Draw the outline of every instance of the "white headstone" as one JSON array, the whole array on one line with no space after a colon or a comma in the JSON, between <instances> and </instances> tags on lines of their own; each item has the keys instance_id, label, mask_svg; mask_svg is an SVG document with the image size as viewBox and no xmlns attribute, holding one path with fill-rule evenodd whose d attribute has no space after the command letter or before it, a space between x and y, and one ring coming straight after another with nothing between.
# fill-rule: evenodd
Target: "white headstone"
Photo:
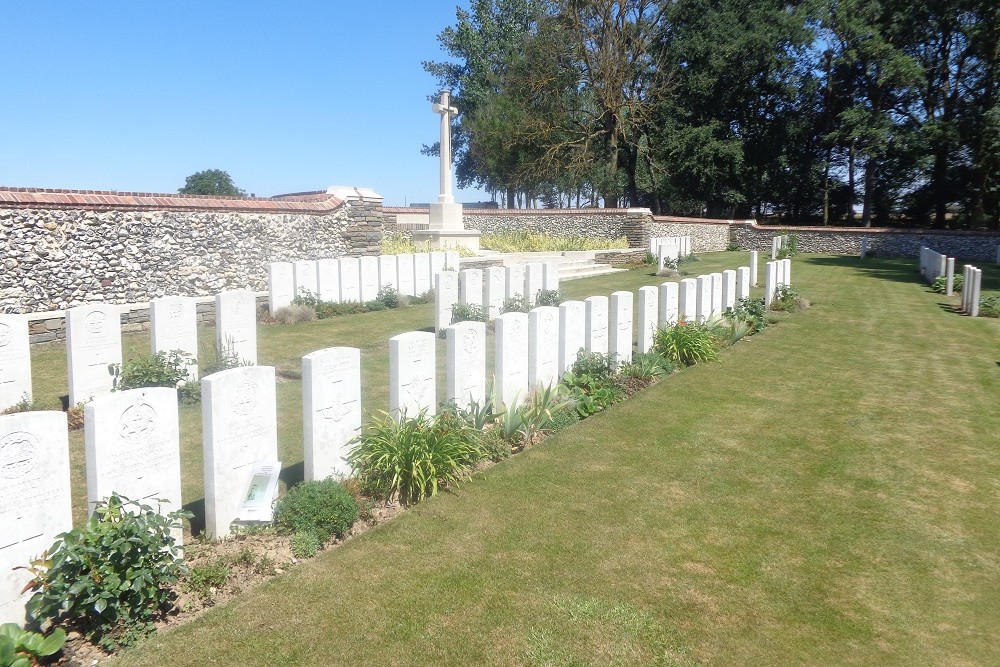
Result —
<instances>
[{"instance_id":1,"label":"white headstone","mask_svg":"<svg viewBox=\"0 0 1000 667\"><path fill-rule=\"evenodd\" d=\"M735 295L737 302L742 299L750 297L750 267L739 267L737 270L737 282Z\"/></svg>"},{"instance_id":2,"label":"white headstone","mask_svg":"<svg viewBox=\"0 0 1000 667\"><path fill-rule=\"evenodd\" d=\"M380 288L390 288L399 292L397 276L397 257L394 255L380 255L378 258L378 264L379 284Z\"/></svg>"},{"instance_id":3,"label":"white headstone","mask_svg":"<svg viewBox=\"0 0 1000 667\"><path fill-rule=\"evenodd\" d=\"M329 347L307 354L302 359L303 420L304 428L304 478L308 481L319 480L331 477L341 479L351 475L351 469L344 459L352 439L359 434L362 425L360 349L348 347Z\"/></svg>"},{"instance_id":4,"label":"white headstone","mask_svg":"<svg viewBox=\"0 0 1000 667\"><path fill-rule=\"evenodd\" d=\"M506 270L502 267L490 267L485 269L483 279L483 305L486 316L490 320L494 319L498 317L503 306L506 295Z\"/></svg>"},{"instance_id":5,"label":"white headstone","mask_svg":"<svg viewBox=\"0 0 1000 667\"><path fill-rule=\"evenodd\" d=\"M790 286L792 285L791 273L792 263L791 259L786 258L781 261L783 268L782 272L783 284Z\"/></svg>"},{"instance_id":6,"label":"white headstone","mask_svg":"<svg viewBox=\"0 0 1000 667\"><path fill-rule=\"evenodd\" d=\"M711 318L712 294L712 279L710 275L700 275L696 280L697 289L696 292L696 321L699 323L705 323Z\"/></svg>"},{"instance_id":7,"label":"white headstone","mask_svg":"<svg viewBox=\"0 0 1000 667\"><path fill-rule=\"evenodd\" d=\"M340 274L339 259L324 258L317 261L317 273L318 297L321 301L333 303L340 303Z\"/></svg>"},{"instance_id":8,"label":"white headstone","mask_svg":"<svg viewBox=\"0 0 1000 667\"><path fill-rule=\"evenodd\" d=\"M479 269L464 269L459 274L459 299L460 303L482 307L483 301L483 282L482 271Z\"/></svg>"},{"instance_id":9,"label":"white headstone","mask_svg":"<svg viewBox=\"0 0 1000 667\"><path fill-rule=\"evenodd\" d=\"M378 258L374 256L361 256L359 260L360 298L363 303L373 301L377 298L380 287L379 283L378 262Z\"/></svg>"},{"instance_id":10,"label":"white headstone","mask_svg":"<svg viewBox=\"0 0 1000 667\"><path fill-rule=\"evenodd\" d=\"M404 416L411 418L416 417L421 410L426 410L426 415L434 415L436 407L436 393L435 334L427 332L409 332L393 336L389 340L390 384L390 412L397 421Z\"/></svg>"},{"instance_id":11,"label":"white headstone","mask_svg":"<svg viewBox=\"0 0 1000 667\"><path fill-rule=\"evenodd\" d=\"M340 301L344 303L361 301L360 275L360 265L359 258L355 257L341 257L339 263Z\"/></svg>"},{"instance_id":12,"label":"white headstone","mask_svg":"<svg viewBox=\"0 0 1000 667\"><path fill-rule=\"evenodd\" d=\"M780 248L781 241L780 237L772 237L771 259L774 260L777 258L778 251Z\"/></svg>"},{"instance_id":13,"label":"white headstone","mask_svg":"<svg viewBox=\"0 0 1000 667\"><path fill-rule=\"evenodd\" d=\"M784 260L774 260L775 266L775 285L779 288L787 283L785 283L784 275L785 265Z\"/></svg>"},{"instance_id":14,"label":"white headstone","mask_svg":"<svg viewBox=\"0 0 1000 667\"><path fill-rule=\"evenodd\" d=\"M626 291L616 291L611 294L609 308L609 353L614 356L617 364L622 364L630 362L632 358L633 338L633 293Z\"/></svg>"},{"instance_id":15,"label":"white headstone","mask_svg":"<svg viewBox=\"0 0 1000 667\"><path fill-rule=\"evenodd\" d=\"M860 259L865 259L867 255L868 251L868 237L862 237L860 245Z\"/></svg>"},{"instance_id":16,"label":"white headstone","mask_svg":"<svg viewBox=\"0 0 1000 667\"><path fill-rule=\"evenodd\" d=\"M414 275L414 289L417 296L421 296L431 289L430 274L430 258L429 253L416 253L413 255Z\"/></svg>"},{"instance_id":17,"label":"white headstone","mask_svg":"<svg viewBox=\"0 0 1000 667\"><path fill-rule=\"evenodd\" d=\"M528 387L528 314L519 312L511 312L500 315L495 322L495 360L494 407L498 412L506 407L514 407L524 400Z\"/></svg>"},{"instance_id":18,"label":"white headstone","mask_svg":"<svg viewBox=\"0 0 1000 667\"><path fill-rule=\"evenodd\" d=\"M486 395L485 365L486 361L486 328L484 322L467 321L454 324L446 329L447 349L447 368L446 375L447 399L463 409L467 409L474 403L481 407L485 407Z\"/></svg>"},{"instance_id":19,"label":"white headstone","mask_svg":"<svg viewBox=\"0 0 1000 667\"><path fill-rule=\"evenodd\" d=\"M25 605L32 593L21 593L25 586L33 577L29 572L12 568L25 566L52 546L56 536L72 528L71 483L67 423L65 413L52 411L33 411L0 416L0 534L0 623L12 622L23 625L25 621Z\"/></svg>"},{"instance_id":20,"label":"white headstone","mask_svg":"<svg viewBox=\"0 0 1000 667\"><path fill-rule=\"evenodd\" d=\"M69 404L73 406L97 396L110 393L113 387L113 376L108 366L122 363L121 342L120 307L104 304L76 307L66 310L66 345L68 360Z\"/></svg>"},{"instance_id":21,"label":"white headstone","mask_svg":"<svg viewBox=\"0 0 1000 667\"><path fill-rule=\"evenodd\" d=\"M653 347L654 337L658 324L659 289L654 286L644 286L639 288L637 334L637 348L639 353L649 353Z\"/></svg>"},{"instance_id":22,"label":"white headstone","mask_svg":"<svg viewBox=\"0 0 1000 667\"><path fill-rule=\"evenodd\" d=\"M560 288L559 263L555 262L545 262L543 265L543 289L547 291L558 291Z\"/></svg>"},{"instance_id":23,"label":"white headstone","mask_svg":"<svg viewBox=\"0 0 1000 667\"><path fill-rule=\"evenodd\" d=\"M97 502L107 498L114 492L152 507L164 515L182 508L181 474L177 391L173 388L149 387L118 392L95 399L85 406L85 445L88 511L93 511ZM179 545L183 540L183 529L176 528L171 532Z\"/></svg>"},{"instance_id":24,"label":"white headstone","mask_svg":"<svg viewBox=\"0 0 1000 667\"><path fill-rule=\"evenodd\" d=\"M524 265L517 265L506 267L506 298L524 297L525 280Z\"/></svg>"},{"instance_id":25,"label":"white headstone","mask_svg":"<svg viewBox=\"0 0 1000 667\"><path fill-rule=\"evenodd\" d=\"M525 264L525 295L529 307L533 307L536 303L538 294L544 287L544 265L539 262Z\"/></svg>"},{"instance_id":26,"label":"white headstone","mask_svg":"<svg viewBox=\"0 0 1000 667\"><path fill-rule=\"evenodd\" d=\"M453 271L444 271L436 275L435 292L435 330L440 331L452 324L453 307L458 301L458 274Z\"/></svg>"},{"instance_id":27,"label":"white headstone","mask_svg":"<svg viewBox=\"0 0 1000 667\"><path fill-rule=\"evenodd\" d=\"M710 273L711 283L711 308L710 312L712 318L720 317L724 311L723 304L723 273Z\"/></svg>"},{"instance_id":28,"label":"white headstone","mask_svg":"<svg viewBox=\"0 0 1000 667\"><path fill-rule=\"evenodd\" d=\"M585 329L585 320L586 306L585 302L576 300L565 301L559 306L560 318L559 361L559 370L560 376L570 371L577 358L579 351L586 348Z\"/></svg>"},{"instance_id":29,"label":"white headstone","mask_svg":"<svg viewBox=\"0 0 1000 667\"><path fill-rule=\"evenodd\" d=\"M441 251L433 251L429 253L429 263L431 279L431 285L435 284L434 276L443 271L446 270L446 264L447 260L445 252Z\"/></svg>"},{"instance_id":30,"label":"white headstone","mask_svg":"<svg viewBox=\"0 0 1000 667\"><path fill-rule=\"evenodd\" d=\"M397 256L397 277L400 295L407 296L415 296L413 254L401 254Z\"/></svg>"},{"instance_id":31,"label":"white headstone","mask_svg":"<svg viewBox=\"0 0 1000 667\"><path fill-rule=\"evenodd\" d=\"M557 384L560 376L558 360L559 356L560 316L558 307L550 306L540 306L529 311L528 338L528 381L530 387L546 387Z\"/></svg>"},{"instance_id":32,"label":"white headstone","mask_svg":"<svg viewBox=\"0 0 1000 667\"><path fill-rule=\"evenodd\" d=\"M680 316L679 299L679 285L675 282L664 282L659 286L658 293L659 305L658 309L657 322L657 327L670 326L676 325Z\"/></svg>"},{"instance_id":33,"label":"white headstone","mask_svg":"<svg viewBox=\"0 0 1000 667\"><path fill-rule=\"evenodd\" d=\"M445 269L455 271L460 271L460 254L456 251L445 251Z\"/></svg>"},{"instance_id":34,"label":"white headstone","mask_svg":"<svg viewBox=\"0 0 1000 667\"><path fill-rule=\"evenodd\" d=\"M195 299L190 297L164 297L150 300L149 307L151 330L152 353L167 352L179 350L190 355L190 361L197 362L198 348ZM188 368L188 380L196 380L198 376L197 363L192 363Z\"/></svg>"},{"instance_id":35,"label":"white headstone","mask_svg":"<svg viewBox=\"0 0 1000 667\"><path fill-rule=\"evenodd\" d=\"M607 296L593 296L585 299L586 308L585 341L587 351L592 353L607 354L609 349L608 331L609 315L609 301Z\"/></svg>"},{"instance_id":36,"label":"white headstone","mask_svg":"<svg viewBox=\"0 0 1000 667\"><path fill-rule=\"evenodd\" d=\"M697 303L698 287L697 280L693 278L686 278L679 281L678 286L678 314L679 320L691 323L695 322L697 318Z\"/></svg>"},{"instance_id":37,"label":"white headstone","mask_svg":"<svg viewBox=\"0 0 1000 667\"><path fill-rule=\"evenodd\" d=\"M32 395L31 361L27 318L21 315L0 315L0 412L20 402L26 397L30 400Z\"/></svg>"},{"instance_id":38,"label":"white headstone","mask_svg":"<svg viewBox=\"0 0 1000 667\"><path fill-rule=\"evenodd\" d=\"M751 287L756 287L758 284L758 251L751 251L750 256L750 271Z\"/></svg>"},{"instance_id":39,"label":"white headstone","mask_svg":"<svg viewBox=\"0 0 1000 667\"><path fill-rule=\"evenodd\" d=\"M722 273L722 311L723 313L735 307L736 301L736 296L737 274L735 270L726 269Z\"/></svg>"},{"instance_id":40,"label":"white headstone","mask_svg":"<svg viewBox=\"0 0 1000 667\"><path fill-rule=\"evenodd\" d=\"M954 258L951 257L947 258L946 271L946 296L952 296L954 293Z\"/></svg>"},{"instance_id":41,"label":"white headstone","mask_svg":"<svg viewBox=\"0 0 1000 667\"><path fill-rule=\"evenodd\" d=\"M318 291L317 268L315 260L300 260L293 262L294 278L295 296L318 296Z\"/></svg>"},{"instance_id":42,"label":"white headstone","mask_svg":"<svg viewBox=\"0 0 1000 667\"><path fill-rule=\"evenodd\" d=\"M218 540L229 535L232 523L236 520L257 464L277 461L276 393L274 368L265 366L246 366L218 372L202 378L202 426L204 453L206 536Z\"/></svg>"},{"instance_id":43,"label":"white headstone","mask_svg":"<svg viewBox=\"0 0 1000 667\"><path fill-rule=\"evenodd\" d=\"M295 290L294 269L291 262L274 262L269 265L268 281L269 299L269 311L272 316L281 308L290 305L296 295Z\"/></svg>"},{"instance_id":44,"label":"white headstone","mask_svg":"<svg viewBox=\"0 0 1000 667\"><path fill-rule=\"evenodd\" d=\"M765 295L765 308L769 310L777 289L777 271L776 262L766 262Z\"/></svg>"},{"instance_id":45,"label":"white headstone","mask_svg":"<svg viewBox=\"0 0 1000 667\"><path fill-rule=\"evenodd\" d=\"M234 356L244 363L257 364L256 300L254 294L248 290L234 290L218 294L215 301L216 311L216 340L219 351L230 356Z\"/></svg>"}]
</instances>

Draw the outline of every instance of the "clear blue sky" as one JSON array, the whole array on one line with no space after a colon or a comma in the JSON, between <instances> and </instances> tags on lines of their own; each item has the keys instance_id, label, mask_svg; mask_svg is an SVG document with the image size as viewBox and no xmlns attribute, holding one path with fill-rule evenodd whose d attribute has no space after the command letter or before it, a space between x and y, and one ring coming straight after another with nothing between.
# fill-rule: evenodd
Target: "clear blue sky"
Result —
<instances>
[{"instance_id":1,"label":"clear blue sky","mask_svg":"<svg viewBox=\"0 0 1000 667\"><path fill-rule=\"evenodd\" d=\"M438 193L437 159L420 155L420 145L438 140L438 118L425 97L436 90L436 81L421 68L421 61L445 59L435 35L455 21L456 4L467 5L465 0L302 1L270 2L216 0L155 2L149 1L6 0L3 4L4 39L0 41L5 83L0 115L5 136L0 145L0 186L175 192L193 172L211 168L227 170L238 186L259 196L327 188L334 184L372 187L385 197L386 205L434 201ZM474 190L455 192L459 202L485 199L486 195Z\"/></svg>"}]
</instances>

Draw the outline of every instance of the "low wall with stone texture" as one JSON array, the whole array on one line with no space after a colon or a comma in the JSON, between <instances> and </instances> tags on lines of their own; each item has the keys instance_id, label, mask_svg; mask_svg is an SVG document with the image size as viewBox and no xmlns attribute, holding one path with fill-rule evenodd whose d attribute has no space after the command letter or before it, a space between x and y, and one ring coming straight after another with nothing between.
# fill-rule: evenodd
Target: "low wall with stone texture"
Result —
<instances>
[{"instance_id":1,"label":"low wall with stone texture","mask_svg":"<svg viewBox=\"0 0 1000 667\"><path fill-rule=\"evenodd\" d=\"M1000 240L1000 233L991 232L873 228L783 227L760 226L753 223L733 224L731 231L733 242L739 245L740 250L754 250L771 252L771 238L785 234L794 234L797 238L798 252L859 255L863 238L868 238L868 255L888 257L919 257L920 246L928 246L936 251L963 261L995 261Z\"/></svg>"},{"instance_id":2,"label":"low wall with stone texture","mask_svg":"<svg viewBox=\"0 0 1000 667\"><path fill-rule=\"evenodd\" d=\"M0 247L4 269L0 278L0 310L9 313L31 313L69 308L95 301L119 304L136 303L162 296L212 296L220 291L242 288L258 291L267 290L267 267L270 262L379 253L384 222L381 199L343 199L315 193L300 197L261 199L73 191L0 189Z\"/></svg>"},{"instance_id":3,"label":"low wall with stone texture","mask_svg":"<svg viewBox=\"0 0 1000 667\"><path fill-rule=\"evenodd\" d=\"M669 216L651 216L651 236L655 237L676 236L690 236L692 252L707 252L727 250L732 241L730 228L734 224L730 221L698 218L688 218Z\"/></svg>"}]
</instances>

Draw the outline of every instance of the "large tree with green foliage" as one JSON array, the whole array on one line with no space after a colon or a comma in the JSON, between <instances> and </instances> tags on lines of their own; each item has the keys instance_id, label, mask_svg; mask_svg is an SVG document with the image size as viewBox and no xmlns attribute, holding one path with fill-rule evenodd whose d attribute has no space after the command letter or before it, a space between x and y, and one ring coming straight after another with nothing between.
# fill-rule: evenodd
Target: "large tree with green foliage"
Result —
<instances>
[{"instance_id":1,"label":"large tree with green foliage","mask_svg":"<svg viewBox=\"0 0 1000 667\"><path fill-rule=\"evenodd\" d=\"M245 192L236 186L228 172L217 169L209 169L192 174L186 178L185 185L178 190L178 194L236 196L246 196Z\"/></svg>"}]
</instances>

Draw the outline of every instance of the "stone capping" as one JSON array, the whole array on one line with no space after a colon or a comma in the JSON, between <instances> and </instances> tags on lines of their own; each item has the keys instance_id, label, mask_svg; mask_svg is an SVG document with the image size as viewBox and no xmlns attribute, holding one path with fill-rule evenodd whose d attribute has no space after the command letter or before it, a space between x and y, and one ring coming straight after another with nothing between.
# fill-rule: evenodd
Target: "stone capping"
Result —
<instances>
[{"instance_id":1,"label":"stone capping","mask_svg":"<svg viewBox=\"0 0 1000 667\"><path fill-rule=\"evenodd\" d=\"M326 214L337 210L346 202L330 194L320 198L308 195L292 196L286 199L277 199L153 193L29 188L0 187L0 208L39 208L101 210L156 210L205 211L251 213L283 213Z\"/></svg>"},{"instance_id":2,"label":"stone capping","mask_svg":"<svg viewBox=\"0 0 1000 667\"><path fill-rule=\"evenodd\" d=\"M651 219L655 222L670 223L693 224L711 224L722 225L745 224L754 222L750 220L718 219L662 215L653 215Z\"/></svg>"},{"instance_id":3,"label":"stone capping","mask_svg":"<svg viewBox=\"0 0 1000 667\"><path fill-rule=\"evenodd\" d=\"M536 209L475 209L463 208L463 215L488 215L517 217L522 216L605 215L625 215L629 213L635 213L637 209L605 208L588 208L554 209L550 208ZM384 207L383 209L386 213L403 214L429 214L429 209L408 207ZM646 211L646 208L637 210Z\"/></svg>"},{"instance_id":4,"label":"stone capping","mask_svg":"<svg viewBox=\"0 0 1000 667\"><path fill-rule=\"evenodd\" d=\"M760 232L779 232L783 234L787 234L800 232L874 234L932 235L951 236L996 236L1000 240L1000 232L985 229L977 230L959 230L919 228L871 227L848 227L814 226L762 225L752 220L736 222Z\"/></svg>"}]
</instances>

